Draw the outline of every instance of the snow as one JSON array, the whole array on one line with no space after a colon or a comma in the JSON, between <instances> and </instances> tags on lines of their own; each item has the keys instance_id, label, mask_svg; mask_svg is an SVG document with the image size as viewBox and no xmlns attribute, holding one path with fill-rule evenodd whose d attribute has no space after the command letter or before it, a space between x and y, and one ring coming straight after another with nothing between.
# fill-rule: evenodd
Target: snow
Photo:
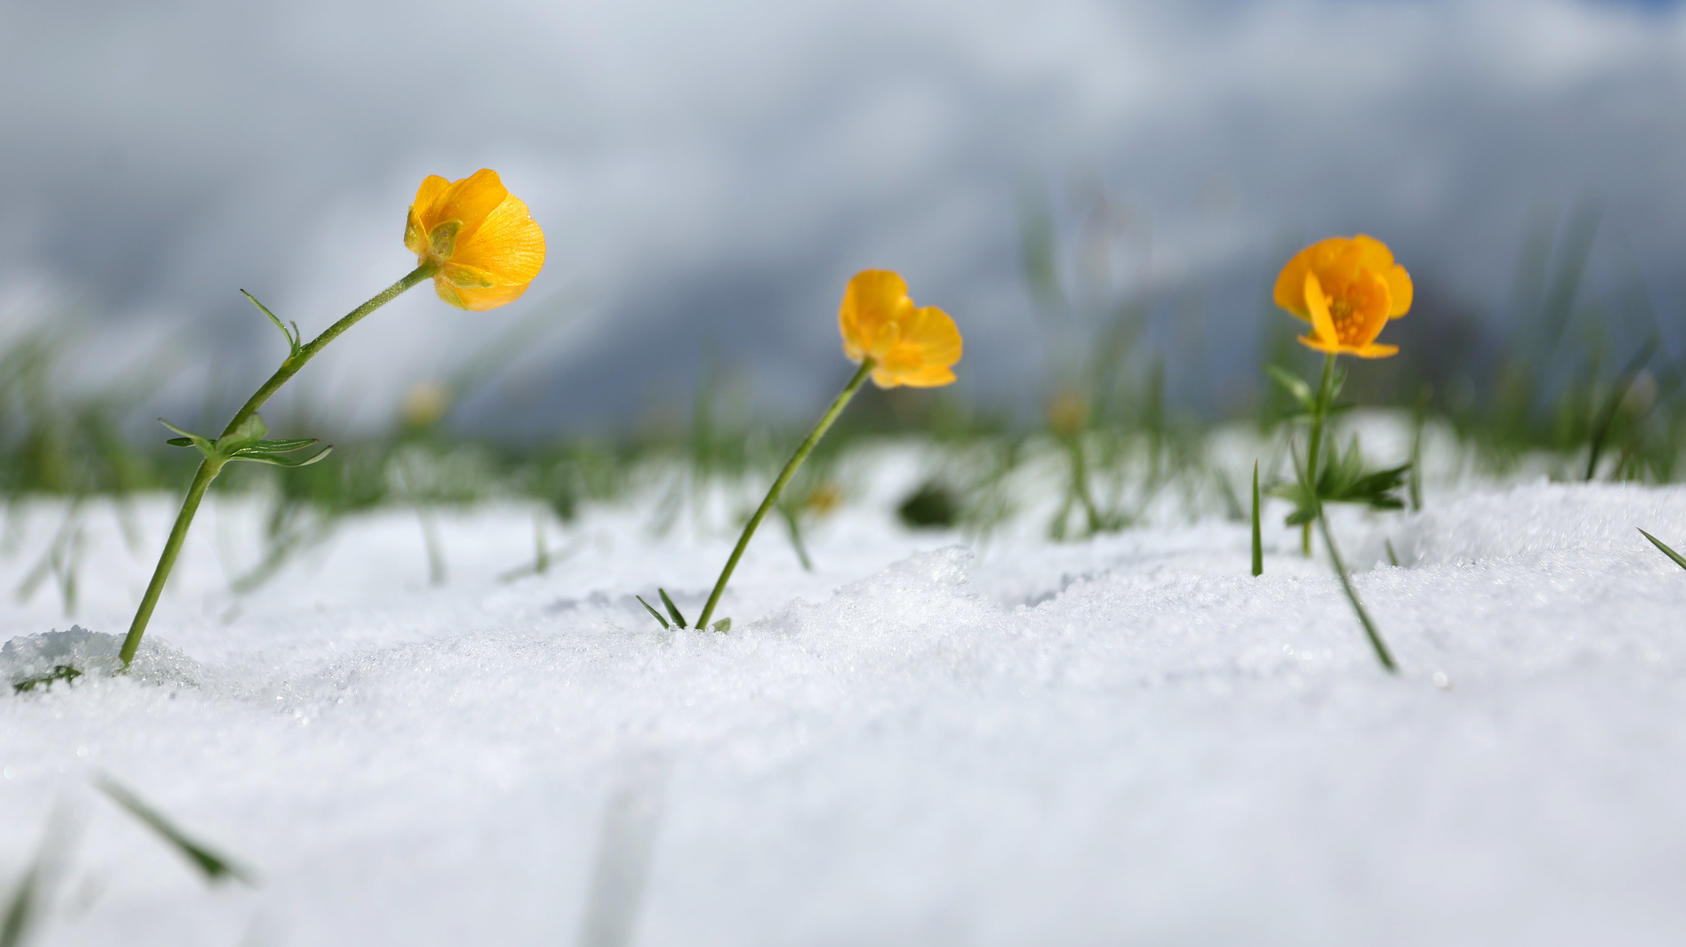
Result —
<instances>
[{"instance_id":1,"label":"snow","mask_svg":"<svg viewBox=\"0 0 1686 947\"><path fill-rule=\"evenodd\" d=\"M905 450L808 537L817 571L803 573L776 523L758 536L724 600L730 634L660 630L633 597L664 585L693 618L732 541L735 513L758 485L722 490L670 534L652 535L649 495L548 529L560 553L545 574L506 578L532 559L534 508L512 503L433 512L449 565L446 584L431 588L415 512L391 509L352 517L250 595L227 586L260 556L261 499L211 498L129 677L87 677L0 702L0 893L9 891L49 835L66 855L39 944L617 943L706 945L1131 943L1670 944L1686 942L1686 729L1686 576L1635 531L1686 544L1686 488L1465 481L1432 493L1420 514L1341 514L1334 524L1359 590L1404 669L1397 679L1381 673L1327 564L1301 559L1275 505L1266 532L1266 575L1249 577L1247 524L1159 509L1144 527L1079 543L1050 545L1034 512L990 538L899 529L884 502L921 464ZM92 666L116 648L174 507L161 495L135 504L140 540L131 551L110 503L84 503L78 601L69 618L51 580L0 616L0 673L11 678L71 658ZM207 887L181 857L93 788L106 774L256 875L257 884ZM21 506L14 546L0 554L0 589L17 588L66 518L63 503Z\"/></svg>"}]
</instances>

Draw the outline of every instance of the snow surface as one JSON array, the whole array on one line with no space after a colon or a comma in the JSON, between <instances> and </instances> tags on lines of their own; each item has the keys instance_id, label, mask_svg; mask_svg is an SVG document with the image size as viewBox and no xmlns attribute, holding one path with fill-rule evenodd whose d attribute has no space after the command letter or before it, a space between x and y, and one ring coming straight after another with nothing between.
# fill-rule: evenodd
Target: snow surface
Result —
<instances>
[{"instance_id":1,"label":"snow surface","mask_svg":"<svg viewBox=\"0 0 1686 947\"><path fill-rule=\"evenodd\" d=\"M85 679L0 702L0 895L9 891L50 835L64 862L38 944L1115 944L1119 943L1686 944L1686 576L1634 530L1686 545L1686 488L1556 485L1459 485L1413 515L1344 515L1335 523L1357 585L1405 670L1397 679L1381 673L1327 565L1302 559L1273 506L1264 577L1248 576L1246 524L1162 515L1143 528L1065 546L1040 540L1041 521L982 540L898 528L872 486L809 535L817 571L803 573L775 523L758 537L724 601L730 634L661 631L631 596L665 585L693 616L727 551L748 484L657 537L646 505L594 510L550 539L563 550L544 575L503 576L532 561L534 508L510 505L434 513L446 550L448 582L430 588L416 514L399 509L351 518L254 592L236 596L227 583L257 560L264 504L248 497L207 504L130 677ZM78 604L69 618L51 578L4 611L0 671L10 678L72 657L89 664L116 648L174 508L162 495L139 502L132 550L108 501L83 505ZM257 885L208 888L181 857L92 787L109 775L257 876ZM0 590L21 584L65 519L63 504L26 504L0 557Z\"/></svg>"}]
</instances>

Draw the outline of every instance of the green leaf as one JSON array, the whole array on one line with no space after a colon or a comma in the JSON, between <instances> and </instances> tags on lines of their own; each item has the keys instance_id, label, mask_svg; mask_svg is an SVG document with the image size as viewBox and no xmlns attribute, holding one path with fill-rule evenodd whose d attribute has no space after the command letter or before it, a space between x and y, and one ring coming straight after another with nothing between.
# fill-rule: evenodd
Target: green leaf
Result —
<instances>
[{"instance_id":1,"label":"green leaf","mask_svg":"<svg viewBox=\"0 0 1686 947\"><path fill-rule=\"evenodd\" d=\"M214 444L208 439L176 426L162 418L157 418L160 424L180 436L168 439L166 443L171 446L188 447L194 447L203 455L209 459L216 459L219 455Z\"/></svg>"},{"instance_id":2,"label":"green leaf","mask_svg":"<svg viewBox=\"0 0 1686 947\"><path fill-rule=\"evenodd\" d=\"M672 627L665 617L640 596L635 595L635 597L660 624L664 630Z\"/></svg>"},{"instance_id":3,"label":"green leaf","mask_svg":"<svg viewBox=\"0 0 1686 947\"><path fill-rule=\"evenodd\" d=\"M210 884L235 879L251 886L251 877L246 871L232 864L229 860L190 838L159 812L141 800L137 796L108 777L100 777L96 783L97 787L116 803L149 827L197 867Z\"/></svg>"},{"instance_id":4,"label":"green leaf","mask_svg":"<svg viewBox=\"0 0 1686 947\"><path fill-rule=\"evenodd\" d=\"M261 441L268 432L267 426L259 414L254 412L246 418L233 430L217 440L216 446L226 454L233 454Z\"/></svg>"},{"instance_id":5,"label":"green leaf","mask_svg":"<svg viewBox=\"0 0 1686 947\"><path fill-rule=\"evenodd\" d=\"M1309 412L1315 405L1315 397L1310 385L1290 371L1277 365L1265 365L1266 374Z\"/></svg>"},{"instance_id":6,"label":"green leaf","mask_svg":"<svg viewBox=\"0 0 1686 947\"><path fill-rule=\"evenodd\" d=\"M239 453L245 454L262 453L285 453L297 451L318 443L318 438L295 438L293 439L267 439L258 441L241 449Z\"/></svg>"},{"instance_id":7,"label":"green leaf","mask_svg":"<svg viewBox=\"0 0 1686 947\"><path fill-rule=\"evenodd\" d=\"M254 296L242 288L240 292L267 317L270 322L283 334L289 344L289 358L298 355L301 350L301 336L296 322L285 324L270 310Z\"/></svg>"},{"instance_id":8,"label":"green leaf","mask_svg":"<svg viewBox=\"0 0 1686 947\"><path fill-rule=\"evenodd\" d=\"M729 618L723 618L711 624L711 630L719 632L728 632L731 627L731 619Z\"/></svg>"},{"instance_id":9,"label":"green leaf","mask_svg":"<svg viewBox=\"0 0 1686 947\"><path fill-rule=\"evenodd\" d=\"M1639 529L1641 534L1676 564L1686 570L1686 558L1643 529Z\"/></svg>"},{"instance_id":10,"label":"green leaf","mask_svg":"<svg viewBox=\"0 0 1686 947\"><path fill-rule=\"evenodd\" d=\"M326 458L333 451L332 445L324 447L321 451L306 457L287 456L281 453L243 449L230 456L228 460L259 463L286 468L298 468L312 465Z\"/></svg>"},{"instance_id":11,"label":"green leaf","mask_svg":"<svg viewBox=\"0 0 1686 947\"><path fill-rule=\"evenodd\" d=\"M49 690L52 684L59 681L71 682L84 674L72 665L57 665L49 672L29 678L18 681L13 684L14 693L24 693L33 691L38 685Z\"/></svg>"},{"instance_id":12,"label":"green leaf","mask_svg":"<svg viewBox=\"0 0 1686 947\"><path fill-rule=\"evenodd\" d=\"M658 593L674 623L680 628L683 629L688 627L688 623L668 594L663 588L658 588Z\"/></svg>"},{"instance_id":13,"label":"green leaf","mask_svg":"<svg viewBox=\"0 0 1686 947\"><path fill-rule=\"evenodd\" d=\"M1394 567L1399 567L1400 563L1396 552L1392 544L1390 539L1384 541L1384 547L1390 563Z\"/></svg>"}]
</instances>

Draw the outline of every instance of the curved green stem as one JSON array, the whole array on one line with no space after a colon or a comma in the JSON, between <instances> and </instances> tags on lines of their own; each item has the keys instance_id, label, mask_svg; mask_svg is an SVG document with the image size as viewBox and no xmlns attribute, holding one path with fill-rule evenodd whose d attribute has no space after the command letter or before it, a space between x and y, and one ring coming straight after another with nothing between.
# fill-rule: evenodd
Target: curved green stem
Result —
<instances>
[{"instance_id":1,"label":"curved green stem","mask_svg":"<svg viewBox=\"0 0 1686 947\"><path fill-rule=\"evenodd\" d=\"M797 449L774 482L765 498L746 524L719 577L695 625L699 629L707 629L712 615L739 560L760 523L776 503L783 489L812 450L870 374L876 363L870 357L863 360L859 368L827 409L813 429Z\"/></svg>"},{"instance_id":2,"label":"curved green stem","mask_svg":"<svg viewBox=\"0 0 1686 947\"><path fill-rule=\"evenodd\" d=\"M1307 459L1306 474L1308 487L1315 495L1322 441L1326 416L1332 396L1333 381L1336 355L1330 352L1326 357L1312 417L1310 435L1310 451ZM1308 521L1302 527L1302 553L1306 558L1311 556L1311 535L1312 523Z\"/></svg>"},{"instance_id":3,"label":"curved green stem","mask_svg":"<svg viewBox=\"0 0 1686 947\"><path fill-rule=\"evenodd\" d=\"M182 546L191 523L206 492L226 462L226 458L214 459L207 457L197 470L118 655L125 669L131 663ZM423 264L337 321L308 344L284 360L280 368L243 404L223 431L222 438L231 435L312 358L337 337L368 315L417 284L432 276L436 268L433 264Z\"/></svg>"}]
</instances>

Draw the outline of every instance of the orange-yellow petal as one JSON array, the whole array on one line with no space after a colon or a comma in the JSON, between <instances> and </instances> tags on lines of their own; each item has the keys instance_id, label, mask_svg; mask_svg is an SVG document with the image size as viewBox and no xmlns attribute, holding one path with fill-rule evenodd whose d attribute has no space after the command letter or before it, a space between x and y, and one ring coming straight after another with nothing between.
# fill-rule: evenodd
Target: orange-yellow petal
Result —
<instances>
[{"instance_id":1,"label":"orange-yellow petal","mask_svg":"<svg viewBox=\"0 0 1686 947\"><path fill-rule=\"evenodd\" d=\"M530 284L526 283L509 286L497 286L486 288L472 288L450 287L451 295L447 296L442 284L435 285L441 285L440 296L447 301L465 310L478 311L489 310L513 301L523 295Z\"/></svg>"},{"instance_id":2,"label":"orange-yellow petal","mask_svg":"<svg viewBox=\"0 0 1686 947\"><path fill-rule=\"evenodd\" d=\"M482 169L468 177L452 183L438 194L423 214L423 219L430 228L448 220L459 220L463 222L459 235L460 240L468 241L487 218L510 194L495 171Z\"/></svg>"},{"instance_id":3,"label":"orange-yellow petal","mask_svg":"<svg viewBox=\"0 0 1686 947\"><path fill-rule=\"evenodd\" d=\"M962 356L963 341L956 323L946 312L937 307L923 307L915 310L905 324L901 334L901 344L917 346L924 361L945 366L958 362Z\"/></svg>"},{"instance_id":4,"label":"orange-yellow petal","mask_svg":"<svg viewBox=\"0 0 1686 947\"><path fill-rule=\"evenodd\" d=\"M913 307L905 282L897 273L881 270L866 270L855 275L847 285L839 312L839 323L846 355L857 362L867 357L879 357L896 339L896 326Z\"/></svg>"},{"instance_id":5,"label":"orange-yellow petal","mask_svg":"<svg viewBox=\"0 0 1686 947\"><path fill-rule=\"evenodd\" d=\"M1396 354L1400 350L1394 345L1372 343L1349 351L1360 358L1374 359L1385 358Z\"/></svg>"},{"instance_id":6,"label":"orange-yellow petal","mask_svg":"<svg viewBox=\"0 0 1686 947\"><path fill-rule=\"evenodd\" d=\"M531 281L541 271L545 257L545 241L542 231L532 218L525 203L511 195L507 196L472 232L459 233L455 250L451 257L451 263L486 271L499 284L523 284Z\"/></svg>"},{"instance_id":7,"label":"orange-yellow petal","mask_svg":"<svg viewBox=\"0 0 1686 947\"><path fill-rule=\"evenodd\" d=\"M1395 265L1385 272L1384 276L1389 292L1390 302L1388 318L1398 318L1403 315L1410 309L1414 296L1413 284L1409 275L1403 266Z\"/></svg>"},{"instance_id":8,"label":"orange-yellow petal","mask_svg":"<svg viewBox=\"0 0 1686 947\"><path fill-rule=\"evenodd\" d=\"M1329 301L1322 289L1321 283L1316 273L1308 269L1304 274L1302 292L1308 308L1316 337L1331 344L1338 344L1338 335L1329 308Z\"/></svg>"}]
</instances>

